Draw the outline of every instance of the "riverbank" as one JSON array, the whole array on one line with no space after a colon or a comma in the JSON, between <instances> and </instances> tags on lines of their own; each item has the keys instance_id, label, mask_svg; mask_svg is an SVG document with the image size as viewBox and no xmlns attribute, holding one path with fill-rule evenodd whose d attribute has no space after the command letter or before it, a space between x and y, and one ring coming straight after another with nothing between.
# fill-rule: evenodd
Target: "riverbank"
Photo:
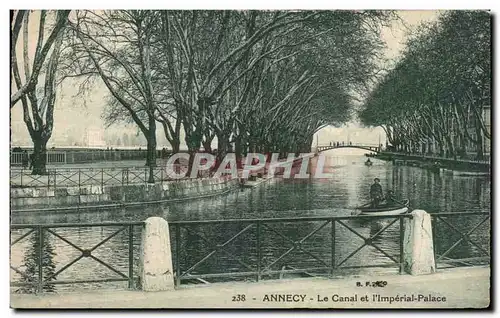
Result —
<instances>
[{"instance_id":1,"label":"riverbank","mask_svg":"<svg viewBox=\"0 0 500 318\"><path fill-rule=\"evenodd\" d=\"M239 180L235 178L222 177L220 178L188 179L154 184L147 184L114 185L104 186L92 185L76 187L64 187L56 189L31 187L27 188L11 188L10 192L12 213L22 209L41 209L49 207L69 207L88 208L96 205L111 206L122 206L142 204L152 204L177 200L185 200L220 195L239 188Z\"/></svg>"},{"instance_id":2,"label":"riverbank","mask_svg":"<svg viewBox=\"0 0 500 318\"><path fill-rule=\"evenodd\" d=\"M267 167L258 172L253 172L250 180L228 176L215 178L211 177L194 179L164 180L151 184L146 182L148 173L144 166L140 172L129 170L137 167L127 167L123 170L113 171L104 171L104 166L95 173L92 169L91 172L75 170L59 176L57 187L55 182L56 174L51 182L51 176L33 177L37 186L12 186L13 178L11 174L10 200L11 208L34 209L53 207L66 207L85 208L99 205L119 207L140 204L151 204L219 195L241 187L245 188L254 187L263 182L273 179L275 177L267 175ZM94 182L97 184L81 184L80 174L84 174L86 182ZM298 173L300 167L295 165L295 161L291 173ZM22 172L16 175L22 185ZM129 174L136 183L129 183ZM241 176L243 171L238 168L238 175ZM162 170L152 173L163 174ZM126 175L127 183L122 181ZM44 177L48 180L40 181ZM111 184L114 180L118 184ZM137 176L145 178L140 180ZM280 160L284 164L285 160Z\"/></svg>"},{"instance_id":3,"label":"riverbank","mask_svg":"<svg viewBox=\"0 0 500 318\"><path fill-rule=\"evenodd\" d=\"M315 278L266 281L255 283L234 282L230 283L219 283L207 285L183 286L176 290L159 292L127 291L103 291L87 293L43 294L39 295L27 294L11 294L10 306L18 309L53 308L223 308L487 308L490 304L490 267L467 267L441 270L434 274L419 276L392 274L360 276L351 276L333 279ZM386 282L385 287L367 287L365 282ZM362 286L357 287L359 281Z\"/></svg>"},{"instance_id":4,"label":"riverbank","mask_svg":"<svg viewBox=\"0 0 500 318\"><path fill-rule=\"evenodd\" d=\"M455 175L489 175L491 172L491 163L488 161L479 161L459 159L446 158L430 156L424 156L412 154L406 154L390 152L381 152L373 156L378 159L387 161L391 161L396 165L401 165L414 166L433 171L433 172L440 173L450 171Z\"/></svg>"}]
</instances>

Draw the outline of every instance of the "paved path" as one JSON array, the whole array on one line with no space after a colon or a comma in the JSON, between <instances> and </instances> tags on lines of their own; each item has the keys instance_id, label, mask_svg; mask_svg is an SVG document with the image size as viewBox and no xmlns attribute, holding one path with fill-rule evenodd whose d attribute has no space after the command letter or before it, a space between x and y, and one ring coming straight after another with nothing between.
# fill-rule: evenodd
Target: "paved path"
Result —
<instances>
[{"instance_id":1,"label":"paved path","mask_svg":"<svg viewBox=\"0 0 500 318\"><path fill-rule=\"evenodd\" d=\"M349 277L342 279L333 279L317 278L265 281L257 283L223 283L200 286L187 286L176 290L161 292L121 291L102 291L91 293L72 293L56 295L11 295L11 307L16 308L182 308L445 308L484 308L489 306L490 267L475 267L443 270L436 274L420 276L400 275ZM356 287L356 283L360 281L363 285L368 281L387 281L387 287ZM432 297L446 301L427 301L423 298ZM273 297L280 297L291 301L273 301ZM397 301L393 298L405 296L407 301ZM335 301L339 296L347 297L346 301ZM413 294L415 301L409 301Z\"/></svg>"}]
</instances>

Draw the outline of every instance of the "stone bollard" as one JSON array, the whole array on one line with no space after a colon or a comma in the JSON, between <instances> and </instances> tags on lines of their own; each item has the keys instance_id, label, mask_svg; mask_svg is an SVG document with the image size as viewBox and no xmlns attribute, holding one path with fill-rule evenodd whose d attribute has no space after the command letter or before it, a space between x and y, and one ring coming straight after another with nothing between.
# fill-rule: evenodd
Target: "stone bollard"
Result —
<instances>
[{"instance_id":1,"label":"stone bollard","mask_svg":"<svg viewBox=\"0 0 500 318\"><path fill-rule=\"evenodd\" d=\"M433 246L433 241L431 217L428 213L423 210L414 210L411 214L414 218L405 220L404 243L403 253L404 269L406 273L413 275L433 274L436 270Z\"/></svg>"},{"instance_id":2,"label":"stone bollard","mask_svg":"<svg viewBox=\"0 0 500 318\"><path fill-rule=\"evenodd\" d=\"M143 291L162 291L174 289L174 283L171 248L169 231L169 227L167 221L160 217L150 217L145 221L145 225L142 234L140 257L140 284Z\"/></svg>"}]
</instances>

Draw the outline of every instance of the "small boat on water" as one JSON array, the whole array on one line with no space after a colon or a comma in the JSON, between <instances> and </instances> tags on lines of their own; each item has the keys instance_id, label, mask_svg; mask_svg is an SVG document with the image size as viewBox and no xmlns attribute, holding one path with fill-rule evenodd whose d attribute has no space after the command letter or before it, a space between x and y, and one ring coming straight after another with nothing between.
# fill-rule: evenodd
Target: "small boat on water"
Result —
<instances>
[{"instance_id":1,"label":"small boat on water","mask_svg":"<svg viewBox=\"0 0 500 318\"><path fill-rule=\"evenodd\" d=\"M397 203L389 205L390 204L384 203L380 204L376 207L370 207L371 203L366 204L357 208L359 210L361 215L395 215L407 213L409 209L409 200L405 198L401 203Z\"/></svg>"},{"instance_id":2,"label":"small boat on water","mask_svg":"<svg viewBox=\"0 0 500 318\"><path fill-rule=\"evenodd\" d=\"M373 165L373 161L372 163L369 159L366 161L365 160L365 165L368 166L372 166Z\"/></svg>"}]
</instances>

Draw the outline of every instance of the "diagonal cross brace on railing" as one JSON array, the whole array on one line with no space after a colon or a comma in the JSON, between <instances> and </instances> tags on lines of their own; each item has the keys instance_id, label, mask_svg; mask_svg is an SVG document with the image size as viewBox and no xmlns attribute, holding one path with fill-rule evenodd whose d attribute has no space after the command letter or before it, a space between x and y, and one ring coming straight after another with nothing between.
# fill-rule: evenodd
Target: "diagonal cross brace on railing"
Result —
<instances>
[{"instance_id":1,"label":"diagonal cross brace on railing","mask_svg":"<svg viewBox=\"0 0 500 318\"><path fill-rule=\"evenodd\" d=\"M270 270L272 266L281 260L293 251L298 249L304 252L323 264L324 266L329 267L329 265L321 259L312 253L304 249L302 245L308 238L312 236L323 228L330 223L330 221L326 221L305 236L301 240L295 241L292 239L270 227L266 224L262 225L283 238L294 245L290 248L275 260L264 268L261 273L264 274L265 272Z\"/></svg>"},{"instance_id":2,"label":"diagonal cross brace on railing","mask_svg":"<svg viewBox=\"0 0 500 318\"><path fill-rule=\"evenodd\" d=\"M363 216L309 217L258 219L237 219L215 220L180 221L170 222L171 229L175 232L176 247L174 260L176 286L180 285L181 280L205 278L255 276L259 280L262 275L270 275L281 272L302 273L315 270L320 271L330 271L331 276L336 269L380 267L393 266L398 263L401 271L404 232L403 221L408 218L412 218L412 215L399 215L395 216ZM105 224L67 224L11 225L11 229L29 229L29 232L12 241L11 245L15 244L35 231L39 231L44 228L50 228L50 230L40 232L43 240L43 232L54 235L83 253L79 258L66 265L48 279L52 279L82 258L91 256L93 250L124 230L125 223L117 223ZM122 227L88 251L77 246L56 232L52 228L102 226ZM180 259L181 243L181 228L207 242L209 250L207 254L184 272L181 270ZM277 235L293 245L277 258L273 258L271 264L260 264L267 248L262 243L262 231L265 227L270 235ZM206 273L201 269L199 274L191 275L194 270L203 268L201 264L218 254L228 255L230 260L236 260L242 267L240 272ZM239 231L221 244L215 244L207 234L193 233L195 229L189 226L209 226L221 224L237 224L242 225ZM251 231L256 228L257 259L252 258L252 262L243 261L240 256L228 249L228 245L243 238L243 234ZM337 262L338 253L335 248L341 243L335 239L339 227L344 227L350 232L364 240L364 244L359 247L343 260ZM325 267L312 267L282 271L270 269L293 252L301 250L310 256L309 260L315 260ZM375 247L377 253L392 260L391 264L360 264L360 266L345 266L346 262L367 245ZM380 237L382 233L395 224L400 220L399 231L399 243L400 261L396 261L397 256L388 253L396 253L396 248L382 250L380 243L374 244L373 240ZM314 250L308 250L308 244L302 244L314 235L328 235L331 242L331 261L321 259L322 255L318 256L314 254ZM390 223L385 225L374 234L368 237L363 236L349 221L354 219L375 221L381 219L389 219ZM300 222L319 222L310 225L312 230L299 240L295 241L280 227L274 227L271 223L300 224ZM99 281L124 281L128 278L129 282L133 275L130 265L128 277L122 272L118 273L120 278L108 279ZM57 280L44 283L51 284L94 282L95 280L81 280L72 282ZM464 236L461 240L470 241L468 236L489 218L485 218ZM330 225L329 234L320 234L319 231ZM132 246L131 232L129 229L129 252ZM450 215L445 213L439 213L431 217ZM129 253L129 264L133 263L131 251ZM465 215L481 214L469 212ZM325 244L310 240L315 244ZM435 221L433 228L440 223ZM459 231L452 225L453 230ZM27 283L33 285L38 283ZM440 259L445 259L445 255ZM32 280L37 280L35 276ZM454 215L458 213L449 213Z\"/></svg>"},{"instance_id":3,"label":"diagonal cross brace on railing","mask_svg":"<svg viewBox=\"0 0 500 318\"><path fill-rule=\"evenodd\" d=\"M380 252L385 256L390 259L396 264L400 264L400 262L384 251L379 247L373 243L373 239L374 239L382 233L388 228L398 221L398 218L396 218L373 235L367 238L362 235L340 220L337 220L337 222L359 237L365 241L362 245L352 252L343 260L336 266L339 267L361 250L363 248L366 246L372 246Z\"/></svg>"},{"instance_id":4,"label":"diagonal cross brace on railing","mask_svg":"<svg viewBox=\"0 0 500 318\"><path fill-rule=\"evenodd\" d=\"M72 180L71 178L79 175L79 171L72 172L68 175L63 174L56 170L54 171L55 175L59 176L59 179L58 177L57 182L59 182L60 186L65 186L64 182L69 181L69 185L79 186L80 185L78 181ZM56 182L53 186L57 186Z\"/></svg>"},{"instance_id":5,"label":"diagonal cross brace on railing","mask_svg":"<svg viewBox=\"0 0 500 318\"><path fill-rule=\"evenodd\" d=\"M46 231L60 239L79 251L82 253L75 259L61 268L61 269L46 279L48 280L57 277L58 275L81 259L85 257L89 257L111 270L122 277L128 279L128 276L124 274L110 265L98 258L93 255L92 256L92 252L118 234L128 228L125 226L119 229L103 240L91 248L89 249L83 249L79 247L50 229L46 229Z\"/></svg>"},{"instance_id":6,"label":"diagonal cross brace on railing","mask_svg":"<svg viewBox=\"0 0 500 318\"><path fill-rule=\"evenodd\" d=\"M80 178L82 177L86 177L86 179L80 179L79 182L80 186L83 185L89 181L95 181L97 185L103 184L102 183L102 172L100 171L94 172L93 169L89 169L87 173L85 170L81 170L79 176L80 174Z\"/></svg>"},{"instance_id":7,"label":"diagonal cross brace on railing","mask_svg":"<svg viewBox=\"0 0 500 318\"><path fill-rule=\"evenodd\" d=\"M24 176L24 184L21 185L26 186L35 186L39 185L43 186L47 186L50 184L48 180L48 175L39 175L27 174L25 175ZM47 178L47 182L44 182L46 181L41 179L43 178ZM31 178L31 180L28 180L26 183L26 178Z\"/></svg>"},{"instance_id":8,"label":"diagonal cross brace on railing","mask_svg":"<svg viewBox=\"0 0 500 318\"><path fill-rule=\"evenodd\" d=\"M174 265L176 269L175 280L177 286L181 285L181 280L187 279L210 278L238 276L255 276L258 282L262 275L269 275L286 272L301 273L316 270L328 270L332 275L337 266L336 261L336 238L335 223L340 220L361 219L367 220L388 219L396 218L389 224L368 239L373 239L377 237L389 227L400 220L399 239L399 243L400 261L399 262L392 256L385 252L379 247L375 246L378 251L381 251L384 256L390 258L402 270L403 244L402 240L404 231L403 222L405 218L413 218L409 215L391 216L351 216L329 217L311 217L289 218L259 219L240 219L218 220L196 221L174 221L172 225L175 230L176 244L175 261ZM213 274L209 273L203 273L192 275L191 272L209 258L214 256L217 252L215 248L194 265L189 268L186 274L176 275L181 272L179 245L181 240L180 229L188 225L201 225L218 224L220 223L235 223L252 224L256 225L256 236L257 250L256 271L246 264L242 265L251 271L240 272L220 273ZM266 228L271 232L280 236L294 245L265 267L261 265L262 259L261 229ZM329 224L332 225L330 230L331 242L331 263L327 265L326 261L309 251L304 249L302 243L313 235L317 233ZM315 260L326 266L319 267L288 270L271 270L272 266L290 254L295 250L301 250L310 256ZM278 223L289 222L294 223L303 221L322 221L320 225L315 228L300 240L295 241L270 226L271 223ZM378 264L376 265L369 265L357 266L357 268L366 267L387 267L388 264ZM342 269L347 268L355 268L352 266L343 266ZM252 225L249 225L245 230L251 229ZM203 237L204 241L210 243L208 239ZM197 236L201 236L196 233L192 233ZM234 236L229 240L235 240ZM230 256L234 259L234 254Z\"/></svg>"},{"instance_id":9,"label":"diagonal cross brace on railing","mask_svg":"<svg viewBox=\"0 0 500 318\"><path fill-rule=\"evenodd\" d=\"M126 184L132 184L137 182L141 183L145 183L147 181L145 169L141 171L138 172L133 170L127 169L126 170Z\"/></svg>"},{"instance_id":10,"label":"diagonal cross brace on railing","mask_svg":"<svg viewBox=\"0 0 500 318\"><path fill-rule=\"evenodd\" d=\"M113 181L115 181L119 184L121 184L122 180L122 170L116 170L113 168L112 167L109 173L108 171L103 169L102 172L103 176L103 180L102 181L103 185L112 185L113 183ZM110 177L105 180L104 181L104 177Z\"/></svg>"},{"instance_id":11,"label":"diagonal cross brace on railing","mask_svg":"<svg viewBox=\"0 0 500 318\"><path fill-rule=\"evenodd\" d=\"M255 225L254 224L250 224L244 228L236 234L224 242L223 244L215 245L202 235L198 233L195 233L185 226L186 231L194 235L199 237L212 247L212 250L205 256L200 260L193 265L188 269L185 272L181 273L180 268L176 269L179 274L178 278L185 277L191 273L195 269L219 251L223 252L227 255L230 256L239 263L249 270L251 271L255 270L251 268L251 266L242 261L231 253L223 249L224 247L232 242L242 234L246 232ZM176 247L179 251L180 247L179 242L176 242Z\"/></svg>"},{"instance_id":12,"label":"diagonal cross brace on railing","mask_svg":"<svg viewBox=\"0 0 500 318\"><path fill-rule=\"evenodd\" d=\"M19 242L34 232L38 232L38 242L37 277L31 277L19 269L11 265L11 268L28 282L15 282L10 285L15 286L37 286L36 292L42 292L44 287L49 284L65 284L82 283L97 282L128 281L129 288L132 288L134 284L133 279L133 231L134 225L139 225L134 223L132 224L106 224L110 226L120 226L120 228L92 247L88 249L83 249L61 235L50 229L50 226L44 225L27 226L21 225L15 226L18 228L28 228L30 230L12 242L11 246ZM65 265L56 272L43 279L43 255L44 233L50 234L66 243L80 252L82 254ZM115 268L106 262L91 253L127 228L128 230L128 250L129 254L128 265L128 275ZM84 257L89 257L119 275L120 278L96 279L91 279L68 281L52 280L74 264ZM53 227L68 227L64 225L56 225ZM96 226L100 224L87 224L87 226ZM78 225L67 224L74 227Z\"/></svg>"},{"instance_id":13,"label":"diagonal cross brace on railing","mask_svg":"<svg viewBox=\"0 0 500 318\"><path fill-rule=\"evenodd\" d=\"M32 228L34 229L32 229L26 233L22 235L18 238L12 242L11 242L10 246L12 246L17 243L20 242L20 241L34 232L35 232L36 229Z\"/></svg>"},{"instance_id":14,"label":"diagonal cross brace on railing","mask_svg":"<svg viewBox=\"0 0 500 318\"><path fill-rule=\"evenodd\" d=\"M36 231L36 229L35 228L31 229L22 235L18 238L11 242L10 245L11 247L22 240L30 235ZM21 276L29 281L33 279L32 278L18 268L10 264L10 268L16 272L17 273L21 275Z\"/></svg>"},{"instance_id":15,"label":"diagonal cross brace on railing","mask_svg":"<svg viewBox=\"0 0 500 318\"><path fill-rule=\"evenodd\" d=\"M490 214L486 217L465 234L450 223L444 218L446 217L436 215L436 221L439 220L446 224L450 228L452 229L462 237L457 241L449 248L444 253L440 255L436 262L441 260L458 246L462 241L466 241L470 243L479 249L484 255L489 257L491 255L475 242L471 240L469 236L485 222L490 219Z\"/></svg>"}]
</instances>

